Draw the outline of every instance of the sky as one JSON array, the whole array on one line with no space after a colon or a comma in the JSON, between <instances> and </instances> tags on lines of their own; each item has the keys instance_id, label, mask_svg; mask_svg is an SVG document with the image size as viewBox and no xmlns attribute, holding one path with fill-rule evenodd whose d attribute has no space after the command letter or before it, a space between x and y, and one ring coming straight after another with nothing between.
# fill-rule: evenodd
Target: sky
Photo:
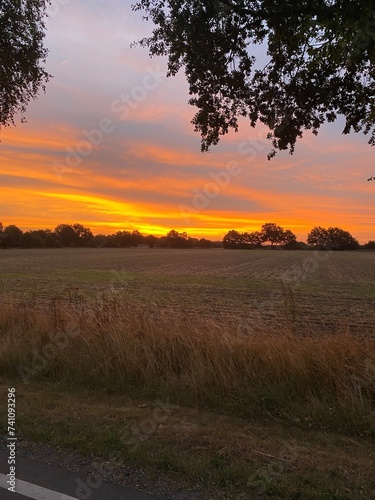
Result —
<instances>
[{"instance_id":1,"label":"sky","mask_svg":"<svg viewBox=\"0 0 375 500\"><path fill-rule=\"evenodd\" d=\"M323 126L317 138L307 131L298 143L293 156L281 151L269 162L266 155L271 149L264 127L251 128L246 118L241 120L239 133L229 133L208 153L200 153L200 138L190 122L196 111L188 103L188 88L183 71L173 78L166 78L166 58L149 58L147 49L130 47L130 43L151 33L152 24L142 20L142 14L131 10L132 0L54 0L50 6L45 44L49 50L46 70L53 75L44 94L30 104L26 114L27 123L3 129L0 136L0 219L4 225L15 224L24 230L56 227L60 223L83 223L95 234L137 229L144 234L162 235L171 229L187 232L190 236L221 239L228 230L249 231L259 230L264 222L274 222L293 231L303 242L313 226L338 226L349 231L362 243L375 238L375 184L365 180L375 174L374 151L363 134L342 135L343 121Z\"/></svg>"}]
</instances>

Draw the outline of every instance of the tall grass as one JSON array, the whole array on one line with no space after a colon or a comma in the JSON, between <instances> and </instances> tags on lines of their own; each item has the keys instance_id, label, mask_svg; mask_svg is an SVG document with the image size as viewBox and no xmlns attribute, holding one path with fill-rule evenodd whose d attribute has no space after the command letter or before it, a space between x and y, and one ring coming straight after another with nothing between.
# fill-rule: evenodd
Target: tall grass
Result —
<instances>
[{"instance_id":1,"label":"tall grass","mask_svg":"<svg viewBox=\"0 0 375 500\"><path fill-rule=\"evenodd\" d=\"M19 378L26 383L34 379L62 380L68 382L121 392L138 392L170 398L172 402L212 408L243 416L256 413L277 415L295 419L310 425L321 425L375 434L375 339L342 333L303 336L285 327L281 331L265 329L246 336L235 335L232 321L216 321L213 317L193 318L149 304L140 309L129 303L105 298L91 303L74 302L24 303L10 299L2 301L0 312L0 375Z\"/></svg>"}]
</instances>

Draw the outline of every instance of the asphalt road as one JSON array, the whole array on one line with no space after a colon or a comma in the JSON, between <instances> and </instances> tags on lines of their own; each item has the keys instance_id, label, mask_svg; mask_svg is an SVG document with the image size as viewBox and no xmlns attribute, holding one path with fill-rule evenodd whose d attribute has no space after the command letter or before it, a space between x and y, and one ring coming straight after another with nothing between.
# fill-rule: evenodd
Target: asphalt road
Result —
<instances>
[{"instance_id":1,"label":"asphalt road","mask_svg":"<svg viewBox=\"0 0 375 500\"><path fill-rule=\"evenodd\" d=\"M121 486L104 481L94 482L92 478L71 472L67 470L21 457L16 456L16 494L8 490L9 484L7 484L9 470L8 459L8 452L0 450L0 500L27 500L31 499L38 500L158 500L158 497L127 487Z\"/></svg>"}]
</instances>

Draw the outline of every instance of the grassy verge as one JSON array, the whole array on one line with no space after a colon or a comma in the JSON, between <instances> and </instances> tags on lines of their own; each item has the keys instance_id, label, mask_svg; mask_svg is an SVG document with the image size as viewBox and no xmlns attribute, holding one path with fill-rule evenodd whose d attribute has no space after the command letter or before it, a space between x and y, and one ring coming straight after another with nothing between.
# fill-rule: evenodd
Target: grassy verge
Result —
<instances>
[{"instance_id":1,"label":"grassy verge","mask_svg":"<svg viewBox=\"0 0 375 500\"><path fill-rule=\"evenodd\" d=\"M143 486L151 488L153 484L162 482L167 491L176 491L181 487L198 489L212 499L230 498L237 499L264 498L361 500L374 498L375 484L373 469L375 455L373 440L357 436L351 437L324 429L316 429L295 423L286 425L283 420L273 417L261 418L249 417L245 419L171 404L163 396L159 399L137 398L95 390L84 389L80 386L43 382L30 382L27 386L13 379L3 379L0 388L0 399L5 402L7 386L16 386L17 415L17 436L32 442L46 444L54 448L77 451L87 458L97 476L105 478L111 475L122 481L121 464L143 468ZM0 405L0 432L5 433L5 405Z\"/></svg>"},{"instance_id":2,"label":"grassy verge","mask_svg":"<svg viewBox=\"0 0 375 500\"><path fill-rule=\"evenodd\" d=\"M193 319L177 313L159 309L156 304L146 304L143 310L134 310L133 303L123 303L114 297L87 303L81 301L65 303L56 301L24 303L11 300L3 301L0 311L0 375L20 378L24 384L39 380L62 381L79 386L111 391L119 394L140 395L153 398L162 395L175 404L211 409L240 417L272 415L287 421L305 422L307 426L325 427L370 436L375 436L374 410L375 406L375 339L344 334L305 336L291 333L285 325L274 331L267 330L258 325L246 336L236 336L231 321L219 323L210 317Z\"/></svg>"}]
</instances>

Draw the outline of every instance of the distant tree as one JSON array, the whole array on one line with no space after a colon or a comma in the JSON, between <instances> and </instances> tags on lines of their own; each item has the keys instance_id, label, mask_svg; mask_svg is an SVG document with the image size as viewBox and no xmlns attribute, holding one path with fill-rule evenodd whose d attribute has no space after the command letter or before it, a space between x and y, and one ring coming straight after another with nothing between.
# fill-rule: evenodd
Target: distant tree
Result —
<instances>
[{"instance_id":1,"label":"distant tree","mask_svg":"<svg viewBox=\"0 0 375 500\"><path fill-rule=\"evenodd\" d=\"M168 237L166 238L174 239L178 239L180 236L179 232L173 229L169 231L166 236Z\"/></svg>"},{"instance_id":2,"label":"distant tree","mask_svg":"<svg viewBox=\"0 0 375 500\"><path fill-rule=\"evenodd\" d=\"M69 246L88 247L93 239L93 235L90 229L78 223L72 225L66 224L61 224L56 227L53 234L61 243L65 247Z\"/></svg>"},{"instance_id":3,"label":"distant tree","mask_svg":"<svg viewBox=\"0 0 375 500\"><path fill-rule=\"evenodd\" d=\"M250 249L261 248L263 242L270 241L272 247L276 244L291 244L296 242L296 236L289 230L285 230L280 226L279 226L274 223L267 223L262 226L262 230L249 233L240 233L234 230L229 231L223 238L223 244L224 248L235 248Z\"/></svg>"},{"instance_id":4,"label":"distant tree","mask_svg":"<svg viewBox=\"0 0 375 500\"><path fill-rule=\"evenodd\" d=\"M3 234L2 243L3 247L10 248L18 247L20 243L20 239L23 233L21 229L20 229L15 225L9 225L3 230Z\"/></svg>"},{"instance_id":5,"label":"distant tree","mask_svg":"<svg viewBox=\"0 0 375 500\"><path fill-rule=\"evenodd\" d=\"M60 224L55 228L54 233L57 238L61 243L64 247L71 246L75 246L77 241L76 233L75 232L72 226L68 224Z\"/></svg>"},{"instance_id":6,"label":"distant tree","mask_svg":"<svg viewBox=\"0 0 375 500\"><path fill-rule=\"evenodd\" d=\"M90 229L78 223L76 223L72 226L75 233L75 242L76 246L87 247L90 243L93 238L93 235Z\"/></svg>"},{"instance_id":7,"label":"distant tree","mask_svg":"<svg viewBox=\"0 0 375 500\"><path fill-rule=\"evenodd\" d=\"M49 229L44 229L46 230L38 230L30 231L30 234L37 237L42 239L44 243L43 247L50 248L57 248L62 246L62 244L57 238L55 234Z\"/></svg>"},{"instance_id":8,"label":"distant tree","mask_svg":"<svg viewBox=\"0 0 375 500\"><path fill-rule=\"evenodd\" d=\"M240 248L241 244L243 244L243 235L237 231L235 230L231 230L224 236L223 241L223 247L227 249Z\"/></svg>"},{"instance_id":9,"label":"distant tree","mask_svg":"<svg viewBox=\"0 0 375 500\"><path fill-rule=\"evenodd\" d=\"M364 246L363 248L371 250L375 250L375 241L373 240L369 240Z\"/></svg>"},{"instance_id":10,"label":"distant tree","mask_svg":"<svg viewBox=\"0 0 375 500\"><path fill-rule=\"evenodd\" d=\"M288 230L284 230L282 238L282 243L283 241L284 245L291 245L297 242L297 240L296 236L291 230L287 229Z\"/></svg>"},{"instance_id":11,"label":"distant tree","mask_svg":"<svg viewBox=\"0 0 375 500\"><path fill-rule=\"evenodd\" d=\"M36 232L32 231L28 231L24 233L23 233L20 239L20 247L24 249L37 248L45 248L46 246L44 239L39 235L37 231Z\"/></svg>"},{"instance_id":12,"label":"distant tree","mask_svg":"<svg viewBox=\"0 0 375 500\"><path fill-rule=\"evenodd\" d=\"M30 231L27 231L26 233L25 231L20 239L20 247L24 249L28 249L33 248L34 239Z\"/></svg>"},{"instance_id":13,"label":"distant tree","mask_svg":"<svg viewBox=\"0 0 375 500\"><path fill-rule=\"evenodd\" d=\"M167 233L165 242L167 247L170 248L188 248L192 246L188 238L188 236L186 232L179 233L179 232L175 230L171 230Z\"/></svg>"},{"instance_id":14,"label":"distant tree","mask_svg":"<svg viewBox=\"0 0 375 500\"><path fill-rule=\"evenodd\" d=\"M99 234L94 236L93 237L93 246L99 248L100 248L104 247L108 236L107 235Z\"/></svg>"},{"instance_id":15,"label":"distant tree","mask_svg":"<svg viewBox=\"0 0 375 500\"><path fill-rule=\"evenodd\" d=\"M271 247L272 247L276 244L280 244L284 242L284 229L280 226L274 223L267 223L262 225L262 231L263 240L264 242L268 241L271 243Z\"/></svg>"},{"instance_id":16,"label":"distant tree","mask_svg":"<svg viewBox=\"0 0 375 500\"><path fill-rule=\"evenodd\" d=\"M332 245L337 245L339 250L356 250L360 248L358 240L352 236L349 232L337 227L329 227L328 230L330 240Z\"/></svg>"},{"instance_id":17,"label":"distant tree","mask_svg":"<svg viewBox=\"0 0 375 500\"><path fill-rule=\"evenodd\" d=\"M143 235L137 230L135 230L131 232L129 231L124 231L116 233L116 238L117 236L120 246L121 247L136 247L143 242Z\"/></svg>"},{"instance_id":18,"label":"distant tree","mask_svg":"<svg viewBox=\"0 0 375 500\"><path fill-rule=\"evenodd\" d=\"M150 247L148 248L154 248L157 244L158 243L158 239L156 236L152 235L147 235L144 239L145 243Z\"/></svg>"},{"instance_id":19,"label":"distant tree","mask_svg":"<svg viewBox=\"0 0 375 500\"><path fill-rule=\"evenodd\" d=\"M42 232L44 232L44 236L43 237L47 248L58 248L62 246L61 242L56 238L54 234L50 229L47 229Z\"/></svg>"},{"instance_id":20,"label":"distant tree","mask_svg":"<svg viewBox=\"0 0 375 500\"><path fill-rule=\"evenodd\" d=\"M355 250L359 248L359 243L349 232L337 227L329 227L328 229L317 226L319 227L314 227L308 235L307 240L308 244L321 249L344 250Z\"/></svg>"},{"instance_id":21,"label":"distant tree","mask_svg":"<svg viewBox=\"0 0 375 500\"><path fill-rule=\"evenodd\" d=\"M199 248L199 241L201 241L197 238L191 237L189 235L188 239L189 247L192 248Z\"/></svg>"},{"instance_id":22,"label":"distant tree","mask_svg":"<svg viewBox=\"0 0 375 500\"><path fill-rule=\"evenodd\" d=\"M283 249L290 250L307 250L309 247L305 242L293 240L283 245Z\"/></svg>"},{"instance_id":23,"label":"distant tree","mask_svg":"<svg viewBox=\"0 0 375 500\"><path fill-rule=\"evenodd\" d=\"M258 231L253 231L255 232L248 233L244 233L243 237L245 243L251 246L254 246L259 249L264 241L262 232Z\"/></svg>"},{"instance_id":24,"label":"distant tree","mask_svg":"<svg viewBox=\"0 0 375 500\"><path fill-rule=\"evenodd\" d=\"M133 230L131 234L131 246L136 247L141 244L143 243L144 239L143 235L137 230Z\"/></svg>"},{"instance_id":25,"label":"distant tree","mask_svg":"<svg viewBox=\"0 0 375 500\"><path fill-rule=\"evenodd\" d=\"M116 234L108 235L107 235L103 246L106 248L119 248L120 246L119 240L117 236L117 232Z\"/></svg>"},{"instance_id":26,"label":"distant tree","mask_svg":"<svg viewBox=\"0 0 375 500\"><path fill-rule=\"evenodd\" d=\"M35 235L39 236L43 239L45 239L48 233L52 231L48 230L38 229L40 230L34 230L29 232Z\"/></svg>"},{"instance_id":27,"label":"distant tree","mask_svg":"<svg viewBox=\"0 0 375 500\"><path fill-rule=\"evenodd\" d=\"M8 126L14 122L14 115L18 112L25 113L28 102L37 97L39 90L43 89L50 76L43 67L47 55L47 51L42 44L45 34L45 26L44 22L46 5L51 2L44 0L2 0L0 4L0 66L1 70L0 87L0 126Z\"/></svg>"},{"instance_id":28,"label":"distant tree","mask_svg":"<svg viewBox=\"0 0 375 500\"><path fill-rule=\"evenodd\" d=\"M323 247L327 245L328 245L328 236L327 229L324 228L320 226L317 226L312 229L308 235L307 239L307 243L314 246L319 247Z\"/></svg>"},{"instance_id":29,"label":"distant tree","mask_svg":"<svg viewBox=\"0 0 375 500\"><path fill-rule=\"evenodd\" d=\"M115 233L114 237L119 247L125 248L127 247L131 247L133 242L132 235L130 231L119 231Z\"/></svg>"},{"instance_id":30,"label":"distant tree","mask_svg":"<svg viewBox=\"0 0 375 500\"><path fill-rule=\"evenodd\" d=\"M168 240L167 236L161 236L158 241L159 246L162 248L167 248L168 246Z\"/></svg>"},{"instance_id":31,"label":"distant tree","mask_svg":"<svg viewBox=\"0 0 375 500\"><path fill-rule=\"evenodd\" d=\"M167 247L172 248L178 248L180 245L180 235L178 231L174 230L170 230L167 234L166 236L166 240L165 242Z\"/></svg>"},{"instance_id":32,"label":"distant tree","mask_svg":"<svg viewBox=\"0 0 375 500\"><path fill-rule=\"evenodd\" d=\"M212 246L212 241L204 238L201 238L199 241L199 248L211 248Z\"/></svg>"}]
</instances>

